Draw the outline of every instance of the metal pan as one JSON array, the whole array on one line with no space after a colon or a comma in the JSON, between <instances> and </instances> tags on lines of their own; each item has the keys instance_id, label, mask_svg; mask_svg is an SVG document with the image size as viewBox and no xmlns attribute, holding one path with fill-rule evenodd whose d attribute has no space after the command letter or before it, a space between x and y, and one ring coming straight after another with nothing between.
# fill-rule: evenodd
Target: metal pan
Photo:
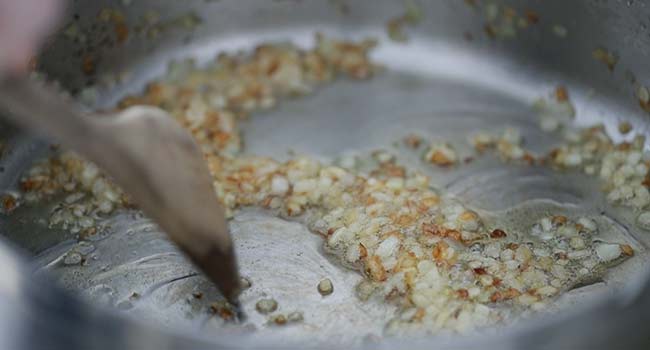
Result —
<instances>
[{"instance_id":1,"label":"metal pan","mask_svg":"<svg viewBox=\"0 0 650 350\"><path fill-rule=\"evenodd\" d=\"M648 133L648 118L635 93L650 73L644 63L650 49L647 27L650 10L645 2L559 1L492 2L456 1L417 2L423 18L419 25L405 28L408 42L390 40L385 23L406 10L402 1L136 1L73 2L65 25L39 58L39 70L94 108L110 108L123 96L140 91L148 81L163 74L170 59L195 58L200 64L225 51L249 50L259 43L287 41L310 47L315 31L339 38L378 37L380 44L371 57L386 69L368 81L339 80L304 98L285 101L271 111L253 115L242 127L246 153L284 159L295 153L331 158L346 152L387 148L413 131L430 138L463 142L469 132L508 125L520 128L529 148L542 151L557 141L539 130L532 102L560 85L567 86L577 113L576 126L602 122L618 141L617 124L627 120L637 133ZM477 211L508 214L514 225L529 225L536 217L554 210L597 215L636 248L635 257L611 270L596 283L570 291L547 312L498 329L461 336L457 334L394 338L383 336L386 322L395 312L394 306L380 301L359 302L354 290L362 275L338 264L322 249L322 239L297 222L288 221L251 208L238 212L230 223L243 272L254 284L241 296L247 325L229 325L207 311L219 294L158 231L154 224L134 211L126 211L107 219L109 230L97 240L79 245L74 234L47 228L43 219L50 207L22 208L0 220L0 230L11 248L3 247L0 257L4 262L0 340L14 348L70 348L275 347L336 346L457 348L579 348L640 347L648 341L642 327L650 318L647 267L649 234L634 224L636 212L608 205L596 182L574 173L562 173L483 161L443 172L424 165L411 153L395 150L404 162L428 174L438 188L457 196ZM48 143L6 126L3 130L8 150L1 160L0 188L15 191L18 179L34 160L52 153ZM273 296L283 312L302 311L305 321L296 327L274 327L254 309L256 300ZM494 34L493 6L511 6L535 23ZM116 23L102 19L107 8L120 10L132 30L124 39ZM323 299L314 286L322 277L333 280L337 293ZM89 263L69 266L62 259L69 252L82 250ZM160 27L136 30L158 15ZM61 286L82 299L60 292ZM28 257L15 255L18 248Z\"/></svg>"}]
</instances>

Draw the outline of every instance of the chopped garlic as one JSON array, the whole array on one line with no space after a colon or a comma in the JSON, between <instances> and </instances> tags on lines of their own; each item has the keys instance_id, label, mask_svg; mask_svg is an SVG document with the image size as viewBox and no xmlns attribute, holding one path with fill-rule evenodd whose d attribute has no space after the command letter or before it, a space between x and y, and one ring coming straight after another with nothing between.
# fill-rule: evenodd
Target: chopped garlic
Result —
<instances>
[{"instance_id":1,"label":"chopped garlic","mask_svg":"<svg viewBox=\"0 0 650 350\"><path fill-rule=\"evenodd\" d=\"M317 289L320 294L324 296L332 294L334 290L333 284L332 284L331 280L326 278L326 279L321 280L318 284Z\"/></svg>"},{"instance_id":2,"label":"chopped garlic","mask_svg":"<svg viewBox=\"0 0 650 350\"><path fill-rule=\"evenodd\" d=\"M256 304L256 309L259 313L266 314L273 312L277 310L278 304L274 299L260 299Z\"/></svg>"}]
</instances>

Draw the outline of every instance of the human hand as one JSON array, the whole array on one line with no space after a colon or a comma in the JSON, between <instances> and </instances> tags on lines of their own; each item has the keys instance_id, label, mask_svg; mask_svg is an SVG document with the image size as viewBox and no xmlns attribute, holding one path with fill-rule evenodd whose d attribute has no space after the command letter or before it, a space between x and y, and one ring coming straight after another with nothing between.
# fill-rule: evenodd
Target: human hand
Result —
<instances>
[{"instance_id":1,"label":"human hand","mask_svg":"<svg viewBox=\"0 0 650 350\"><path fill-rule=\"evenodd\" d=\"M21 73L26 71L31 57L36 54L43 40L56 23L62 11L62 0L0 0L0 75Z\"/></svg>"}]
</instances>

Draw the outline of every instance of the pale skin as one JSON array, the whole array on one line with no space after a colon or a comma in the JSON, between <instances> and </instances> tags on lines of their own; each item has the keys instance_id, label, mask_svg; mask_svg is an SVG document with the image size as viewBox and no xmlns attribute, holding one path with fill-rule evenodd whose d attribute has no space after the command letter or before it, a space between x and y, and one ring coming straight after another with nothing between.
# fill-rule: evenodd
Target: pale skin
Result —
<instances>
[{"instance_id":1,"label":"pale skin","mask_svg":"<svg viewBox=\"0 0 650 350\"><path fill-rule=\"evenodd\" d=\"M37 53L45 38L55 26L63 9L63 0L0 0L0 74L18 74L26 72L29 66L30 59Z\"/></svg>"}]
</instances>

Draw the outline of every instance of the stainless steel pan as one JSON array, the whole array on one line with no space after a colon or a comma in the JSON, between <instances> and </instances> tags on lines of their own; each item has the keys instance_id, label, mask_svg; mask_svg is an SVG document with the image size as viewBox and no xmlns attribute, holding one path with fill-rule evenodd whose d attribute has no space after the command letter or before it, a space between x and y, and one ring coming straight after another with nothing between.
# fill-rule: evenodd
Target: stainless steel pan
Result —
<instances>
[{"instance_id":1,"label":"stainless steel pan","mask_svg":"<svg viewBox=\"0 0 650 350\"><path fill-rule=\"evenodd\" d=\"M247 153L284 158L290 151L331 158L345 151L385 147L412 131L425 132L430 138L463 139L468 132L507 124L522 128L529 148L542 150L553 141L534 127L537 123L530 104L560 83L568 87L577 110L577 125L603 122L612 131L622 119L631 122L637 132L648 133L649 119L634 93L650 76L645 63L650 51L650 5L642 1L515 1L493 2L536 13L539 22L505 37L485 34L491 2L447 0L418 2L424 19L418 26L406 28L409 40L405 43L388 40L385 22L405 11L401 1L74 1L61 33L53 37L39 61L40 70L77 96L91 102L93 108L108 108L124 95L139 91L147 81L162 74L169 60L192 57L200 62L212 59L217 52L249 49L264 41L289 41L308 46L317 30L341 38L378 37L381 43L372 56L387 69L369 82L338 81L307 98L283 102L277 109L251 118L243 127ZM191 267L151 223L136 212L126 212L109 219L112 227L106 237L82 247L92 257L86 267L51 263L67 251L80 248L70 234L46 228L42 220L48 208L20 208L14 215L0 219L0 229L7 242L0 252L3 270L0 288L0 340L12 348L60 348L285 347L348 345L393 348L609 348L613 346L636 348L649 345L644 326L650 319L650 286L646 253L650 234L634 226L633 212L607 206L594 181L585 181L583 176L499 166L487 162L440 173L418 164L412 154L404 159L432 176L436 184L480 209L494 211L512 210L514 221L526 223L530 215L558 207L575 212L603 213L639 246L636 257L606 275L605 281L570 292L552 311L499 330L461 337L456 335L401 339L381 338L382 328L393 310L382 303L359 303L353 289L362 276L335 263L321 250L321 239L297 223L288 222L253 210L244 210L231 221L243 274L253 280L253 287L241 297L249 318L247 327L226 325L206 311L219 293ZM1 161L0 189L13 190L20 175L34 159L50 153L49 144L9 127L2 129L9 147ZM273 328L253 310L256 299L271 294L286 310L303 310L306 319L304 327ZM121 9L129 23L145 24L156 12L164 26L154 31L132 32L124 43L116 37L115 27L96 18L105 7ZM338 293L323 301L310 283L324 277L332 278ZM617 59L612 69L592 56L596 48L604 48ZM50 278L73 294L82 294L82 302L53 286ZM522 208L519 203L540 198L539 205ZM205 298L191 297L201 291ZM129 298L136 291L141 298Z\"/></svg>"}]
</instances>

